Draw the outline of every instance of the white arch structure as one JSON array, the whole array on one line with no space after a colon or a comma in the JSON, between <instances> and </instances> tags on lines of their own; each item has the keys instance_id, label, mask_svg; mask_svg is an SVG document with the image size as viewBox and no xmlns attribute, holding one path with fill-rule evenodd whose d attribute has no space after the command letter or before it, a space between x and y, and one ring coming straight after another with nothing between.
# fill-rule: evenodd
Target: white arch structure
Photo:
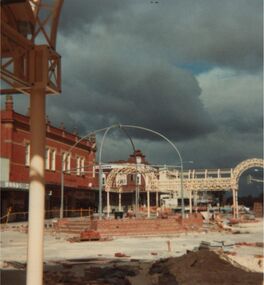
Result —
<instances>
[{"instance_id":1,"label":"white arch structure","mask_svg":"<svg viewBox=\"0 0 264 285\"><path fill-rule=\"evenodd\" d=\"M233 201L234 213L234 217L238 218L238 197L239 183L239 179L242 174L247 170L251 168L257 167L264 168L264 159L254 158L253 159L249 159L245 160L240 163L235 167L231 177L231 187L233 194Z\"/></svg>"},{"instance_id":2,"label":"white arch structure","mask_svg":"<svg viewBox=\"0 0 264 285\"><path fill-rule=\"evenodd\" d=\"M137 165L132 164L128 165L124 165L124 167L120 168L116 168L111 171L107 177L106 181L105 190L106 191L117 191L115 190L122 186L122 183L121 183L116 179L118 175L123 174L142 174L144 178L146 184L145 191L157 191L158 189L157 185L158 187L157 169L147 165Z\"/></svg>"},{"instance_id":3,"label":"white arch structure","mask_svg":"<svg viewBox=\"0 0 264 285\"><path fill-rule=\"evenodd\" d=\"M126 164L121 168L116 168L111 171L107 177L105 186L105 190L107 194L107 215L109 218L110 210L110 202L109 195L111 191L119 193L119 204L121 208L121 196L123 184L120 180L117 179L119 175L138 174L142 175L145 181L145 191L147 194L147 209L148 217L150 217L150 192L158 192L158 180L157 176L158 172L157 169L147 165ZM137 184L137 179L136 182Z\"/></svg>"},{"instance_id":4,"label":"white arch structure","mask_svg":"<svg viewBox=\"0 0 264 285\"><path fill-rule=\"evenodd\" d=\"M183 195L184 197L183 182L183 162L181 154L178 149L176 145L164 135L156 131L144 127L133 125L128 125L116 124L111 126L110 126L105 130L100 147L99 154L99 208L98 206L99 212L99 218L102 219L102 187L103 189L102 180L102 152L105 140L108 133L111 129L118 128L124 129L129 128L141 130L154 134L160 137L170 144L170 145L174 150L176 152L180 162L180 166L181 172L180 178L181 198L181 207L182 217L186 216L185 215L184 202ZM139 194L137 190L136 193L136 210L138 206L138 200ZM109 190L108 192L107 198L107 202L108 204L109 196ZM132 140L131 138L131 143L133 144Z\"/></svg>"},{"instance_id":5,"label":"white arch structure","mask_svg":"<svg viewBox=\"0 0 264 285\"><path fill-rule=\"evenodd\" d=\"M239 180L240 176L247 170L251 168L258 167L264 168L264 159L252 158L241 162L234 169L213 169L187 170L183 172L183 181L185 192L191 201L192 195L202 191L232 191L233 197L233 213L234 217L238 218L238 202ZM162 192L166 193L180 190L181 186L181 174L179 170L174 170L174 171L166 169L158 170L152 167L144 165L137 165L138 169L132 164L126 164L121 167L112 170L107 177L105 190L108 192L122 192L122 188L116 180L117 175L123 173L121 174L141 173L145 179L145 192ZM190 211L192 210L190 206Z\"/></svg>"}]
</instances>

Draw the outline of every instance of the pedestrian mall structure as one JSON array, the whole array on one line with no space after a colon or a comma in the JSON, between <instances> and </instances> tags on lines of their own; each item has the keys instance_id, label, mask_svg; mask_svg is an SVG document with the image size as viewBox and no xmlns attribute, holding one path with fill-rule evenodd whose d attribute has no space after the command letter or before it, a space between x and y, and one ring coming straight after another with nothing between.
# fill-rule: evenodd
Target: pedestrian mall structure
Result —
<instances>
[{"instance_id":1,"label":"pedestrian mall structure","mask_svg":"<svg viewBox=\"0 0 264 285\"><path fill-rule=\"evenodd\" d=\"M238 210L239 177L248 169L258 167L263 167L263 160L257 158L245 160L232 169L198 169L184 170L182 174L179 168L171 168L166 166L160 167L150 165L141 150L137 150L126 160L120 160L102 165L102 180L103 188L102 197L104 213L108 215L114 211L125 211L136 206L136 195L138 196L139 206L145 208L149 216L151 207L160 207L162 203L162 197L167 194L174 203L171 207L181 208L181 197L187 205L190 212L203 200L204 194L210 193L211 196L218 191L231 191L233 195L233 207L237 216ZM68 132L63 125L58 127L53 126L47 117L46 122L45 171L45 206L47 218L57 216L61 205L61 182L63 177L64 203L64 216L72 216L82 209L92 209L96 212L98 207L99 193L99 167L96 162L96 138L92 137L83 140L73 148L71 147L80 139L76 132ZM29 171L30 152L30 117L14 111L12 98L9 94L6 98L5 108L1 112L1 216L5 215L11 205L14 212L28 212ZM183 185L181 190L181 180Z\"/></svg>"},{"instance_id":2,"label":"pedestrian mall structure","mask_svg":"<svg viewBox=\"0 0 264 285\"><path fill-rule=\"evenodd\" d=\"M238 216L238 203L239 181L240 176L247 170L251 168L259 167L263 168L264 164L263 159L254 158L240 162L235 168L227 169L214 169L186 170L181 173L178 169L171 170L165 167L163 168L158 168L152 167L146 164L128 164L116 165L109 173L106 179L105 186L105 191L107 194L107 210L108 214L111 209L110 193L118 193L119 197L119 210L121 210L122 193L132 192L127 187L127 175L136 174L138 183L137 187L142 187L142 180L144 180L144 191L146 192L147 200L148 215L150 214L151 194L155 193L156 197L156 206L159 207L159 195L162 193L170 193L172 198L173 198L177 201L180 199L182 194L184 199L189 199L189 211L192 212L192 207L193 203L197 206L197 199L200 193L208 192L227 191L232 191L233 201L234 216ZM183 178L183 194L181 191L181 175Z\"/></svg>"}]
</instances>

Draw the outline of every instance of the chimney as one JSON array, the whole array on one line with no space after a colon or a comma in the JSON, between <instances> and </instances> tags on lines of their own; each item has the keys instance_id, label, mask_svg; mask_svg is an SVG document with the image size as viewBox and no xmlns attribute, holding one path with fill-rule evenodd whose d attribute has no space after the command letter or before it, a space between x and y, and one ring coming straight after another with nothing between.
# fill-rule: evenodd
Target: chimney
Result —
<instances>
[{"instance_id":1,"label":"chimney","mask_svg":"<svg viewBox=\"0 0 264 285\"><path fill-rule=\"evenodd\" d=\"M64 124L62 121L60 127L62 130L62 137L65 137L65 129Z\"/></svg>"},{"instance_id":2,"label":"chimney","mask_svg":"<svg viewBox=\"0 0 264 285\"><path fill-rule=\"evenodd\" d=\"M6 100L5 105L6 111L13 111L13 99L11 95L6 95Z\"/></svg>"},{"instance_id":3,"label":"chimney","mask_svg":"<svg viewBox=\"0 0 264 285\"><path fill-rule=\"evenodd\" d=\"M46 124L49 125L50 125L50 121L48 115L46 117Z\"/></svg>"}]
</instances>

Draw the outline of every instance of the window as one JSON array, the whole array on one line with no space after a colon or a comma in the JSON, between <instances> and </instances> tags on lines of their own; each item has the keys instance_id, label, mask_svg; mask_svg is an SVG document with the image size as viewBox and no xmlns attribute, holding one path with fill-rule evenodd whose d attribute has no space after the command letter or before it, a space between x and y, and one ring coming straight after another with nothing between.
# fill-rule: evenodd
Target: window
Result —
<instances>
[{"instance_id":1,"label":"window","mask_svg":"<svg viewBox=\"0 0 264 285\"><path fill-rule=\"evenodd\" d=\"M139 164L143 161L142 160L140 156L137 156L136 159L136 163Z\"/></svg>"},{"instance_id":2,"label":"window","mask_svg":"<svg viewBox=\"0 0 264 285\"><path fill-rule=\"evenodd\" d=\"M71 157L69 153L64 152L62 155L62 169L63 171L67 171L67 173L70 173L70 169L71 165L70 166L71 158Z\"/></svg>"},{"instance_id":3,"label":"window","mask_svg":"<svg viewBox=\"0 0 264 285\"><path fill-rule=\"evenodd\" d=\"M137 185L141 185L141 174L137 174Z\"/></svg>"},{"instance_id":4,"label":"window","mask_svg":"<svg viewBox=\"0 0 264 285\"><path fill-rule=\"evenodd\" d=\"M116 184L121 185L127 185L127 175L125 174L118 174L116 177Z\"/></svg>"},{"instance_id":5,"label":"window","mask_svg":"<svg viewBox=\"0 0 264 285\"><path fill-rule=\"evenodd\" d=\"M104 186L106 181L106 177L104 173L102 175L102 185Z\"/></svg>"},{"instance_id":6,"label":"window","mask_svg":"<svg viewBox=\"0 0 264 285\"><path fill-rule=\"evenodd\" d=\"M50 149L48 148L46 148L45 153L45 169L50 169Z\"/></svg>"},{"instance_id":7,"label":"window","mask_svg":"<svg viewBox=\"0 0 264 285\"><path fill-rule=\"evenodd\" d=\"M25 148L25 165L28 166L30 165L30 144L28 143L26 143Z\"/></svg>"},{"instance_id":8,"label":"window","mask_svg":"<svg viewBox=\"0 0 264 285\"><path fill-rule=\"evenodd\" d=\"M67 154L64 152L62 155L62 170L65 171L66 169L66 160Z\"/></svg>"},{"instance_id":9,"label":"window","mask_svg":"<svg viewBox=\"0 0 264 285\"><path fill-rule=\"evenodd\" d=\"M56 167L56 150L51 150L51 170L54 171L55 171Z\"/></svg>"},{"instance_id":10,"label":"window","mask_svg":"<svg viewBox=\"0 0 264 285\"><path fill-rule=\"evenodd\" d=\"M77 167L76 172L77 176L79 176L81 172L80 163L81 158L79 157L77 157L77 160L76 169Z\"/></svg>"},{"instance_id":11,"label":"window","mask_svg":"<svg viewBox=\"0 0 264 285\"><path fill-rule=\"evenodd\" d=\"M68 152L67 157L67 169L68 173L70 173L71 167L71 156Z\"/></svg>"},{"instance_id":12,"label":"window","mask_svg":"<svg viewBox=\"0 0 264 285\"><path fill-rule=\"evenodd\" d=\"M84 166L85 160L84 158L81 158L81 174L84 175L85 174L84 170Z\"/></svg>"}]
</instances>

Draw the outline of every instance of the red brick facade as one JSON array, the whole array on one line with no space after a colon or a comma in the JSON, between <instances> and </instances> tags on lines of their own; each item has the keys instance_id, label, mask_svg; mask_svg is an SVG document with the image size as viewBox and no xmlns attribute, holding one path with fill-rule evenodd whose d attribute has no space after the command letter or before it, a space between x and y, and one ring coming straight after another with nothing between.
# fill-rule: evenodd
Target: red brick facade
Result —
<instances>
[{"instance_id":1,"label":"red brick facade","mask_svg":"<svg viewBox=\"0 0 264 285\"><path fill-rule=\"evenodd\" d=\"M87 209L92 208L96 211L98 207L98 167L95 167L96 159L96 143L95 138L84 140L71 150L69 160L67 157L70 148L79 140L78 136L65 130L63 126L59 128L54 126L47 119L46 126L46 169L45 173L46 193L46 209L47 213L54 210L58 216L61 200L61 175L64 159L64 202L65 216L71 216L71 212L75 209ZM6 102L5 107L1 112L1 167L5 173L3 176L1 171L1 216L5 215L9 206L13 206L13 211L18 212L27 212L28 204L29 171L30 157L30 120L29 116L22 115L14 111L12 97L8 96ZM126 183L122 187L122 206L134 205L135 201L136 174L127 174L126 179ZM110 171L118 165L127 164L148 164L144 156L139 149L125 161L120 161L110 162L107 169L103 169L104 177L106 179ZM140 190L140 205L146 205L146 201L145 182L142 174L138 174L138 186ZM111 193L111 205L117 209L118 204L118 193ZM103 208L106 208L106 194L103 190ZM151 193L151 205L155 205L155 195ZM55 216L54 214L45 216L47 217Z\"/></svg>"},{"instance_id":2,"label":"red brick facade","mask_svg":"<svg viewBox=\"0 0 264 285\"><path fill-rule=\"evenodd\" d=\"M128 164L136 164L136 160L138 164L144 164L148 165L148 163L145 158L145 155L142 154L141 150L135 150L135 153L130 155L128 159L129 160L121 160L110 162L106 165L106 168L103 166L103 172L106 180L111 170L122 167L123 164L125 168ZM131 192L135 192L136 187L138 187L141 191L145 191L145 182L144 177L142 174L138 173L138 186L136 183L136 176L135 172L134 174L130 173L132 174L126 174L126 183L121 188L122 192L127 193ZM97 168L98 170L98 165Z\"/></svg>"},{"instance_id":3,"label":"red brick facade","mask_svg":"<svg viewBox=\"0 0 264 285\"><path fill-rule=\"evenodd\" d=\"M25 153L30 152L30 117L16 113L13 109L12 97L7 97L5 109L1 111L1 168L9 168L2 170L8 173L4 178L1 172L1 195L4 200L2 204L2 212L4 212L9 203L13 204L17 202L9 198L13 195L14 200L21 195L22 190L28 190L26 189L20 189L23 184L24 188L28 188L29 178L29 164L30 156ZM64 175L64 182L66 195L65 198L70 207L78 206L73 201L69 202L68 199L72 200L90 198L95 202L95 191L90 191L97 189L98 182L93 172L93 165L95 162L96 149L95 138L88 140L84 140L73 149L68 160L65 159L65 170L72 170ZM72 145L74 145L79 138L76 134L68 132L63 127L59 128L52 126L47 119L46 128L46 170L45 174L46 190L52 197L54 207L58 208L60 197L61 174L62 168L62 160ZM19 206L16 210L22 210ZM19 204L25 204L25 201ZM85 194L89 192L88 196Z\"/></svg>"}]
</instances>

